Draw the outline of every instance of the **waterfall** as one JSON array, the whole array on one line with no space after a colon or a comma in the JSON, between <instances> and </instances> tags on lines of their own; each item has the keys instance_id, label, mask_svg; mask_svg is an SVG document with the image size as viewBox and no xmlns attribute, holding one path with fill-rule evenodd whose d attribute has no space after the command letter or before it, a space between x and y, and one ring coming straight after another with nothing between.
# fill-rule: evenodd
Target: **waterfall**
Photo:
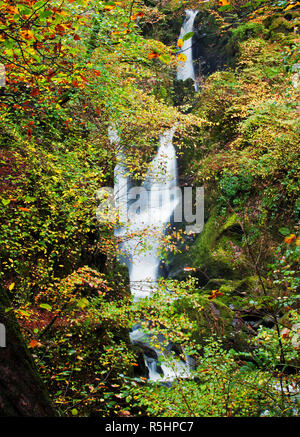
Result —
<instances>
[{"instance_id":1,"label":"waterfall","mask_svg":"<svg viewBox=\"0 0 300 437\"><path fill-rule=\"evenodd\" d=\"M159 147L156 155L150 165L141 188L144 189L145 197L145 203L141 206L139 214L135 214L135 210L129 217L130 221L129 227L131 231L135 232L137 235L131 239L126 248L129 249L132 259L129 270L131 286L131 291L135 300L149 296L155 285L158 278L160 259L158 252L166 226L176 206L177 201L176 197L172 200L172 191L177 182L177 171L176 154L172 141L176 126L161 135L159 139Z\"/></svg>"},{"instance_id":2,"label":"waterfall","mask_svg":"<svg viewBox=\"0 0 300 437\"><path fill-rule=\"evenodd\" d=\"M111 126L108 133L110 141L117 149L116 158L114 194L115 203L119 213L119 225L115 230L115 234L120 240L119 247L121 254L121 259L128 265L131 293L135 301L149 297L156 288L159 275L160 257L158 252L168 224L179 201L177 186L177 166L176 153L173 144L173 137L178 124L167 130L159 137L159 146L155 156L150 164L143 183L138 187L130 186L129 172L125 165L126 159L121 145L121 141L116 131ZM151 341L153 336L144 332L140 323L132 328L130 335L131 342L144 348L144 354L145 364L149 372L149 379L153 381L170 382L177 377L190 377L189 360L186 356L186 362L177 360L170 354L172 345L170 344L162 350L153 346ZM179 64L178 68L177 79L185 80L189 78L195 79L192 55L192 38L183 42L180 53L186 54L186 61ZM186 17L181 30L179 38L192 31L195 17L198 11L186 10ZM160 357L167 358L166 362L162 361L159 366L158 361ZM162 343L164 339L162 334L158 341ZM147 352L151 351L151 356L147 356ZM195 81L195 89L197 90L197 85Z\"/></svg>"},{"instance_id":3,"label":"waterfall","mask_svg":"<svg viewBox=\"0 0 300 437\"><path fill-rule=\"evenodd\" d=\"M179 36L179 40L183 40L183 44L178 53L179 54L183 53L186 57L186 61L180 61L177 70L177 80L182 80L184 81L190 78L194 80L194 85L196 92L198 89L198 85L196 81L195 76L193 61L192 50L192 37L184 41L183 39L185 35L193 31L193 27L195 18L199 10L186 10L186 17L183 23Z\"/></svg>"},{"instance_id":4,"label":"waterfall","mask_svg":"<svg viewBox=\"0 0 300 437\"><path fill-rule=\"evenodd\" d=\"M158 278L160 259L158 252L166 226L176 206L178 200L173 191L177 184L177 167L175 150L172 141L176 126L162 134L159 139L159 147L156 155L150 164L143 183L140 187L130 187L124 164L124 157L120 150L117 154L117 164L115 168L115 180L114 193L116 205L126 218L126 222L122 224L122 218L120 227L115 230L115 234L121 240L120 247L123 259L129 268L130 284L131 292L135 301L149 296L155 285ZM111 142L119 145L120 140L115 131L110 128L109 137ZM140 196L139 201L131 202L136 195Z\"/></svg>"},{"instance_id":5,"label":"waterfall","mask_svg":"<svg viewBox=\"0 0 300 437\"><path fill-rule=\"evenodd\" d=\"M114 191L115 203L120 213L120 226L115 229L115 234L120 240L119 248L121 252L121 258L127 265L129 269L130 287L134 302L146 298L156 289L159 273L160 257L158 252L168 223L179 200L177 189L177 168L176 153L172 141L177 125L170 129L165 131L159 138L159 146L155 156L150 164L144 180L140 187L132 187L129 182L128 171L124 165L125 159L120 143L120 139L115 130L110 127L109 132L110 141L117 147ZM151 345L152 336L143 332L140 323L131 330L130 337L132 344L138 344L148 350L152 350L157 359L151 357L144 355L145 363L149 371L149 379L156 381L171 382L175 377L189 375L186 363L169 357L170 347L163 351ZM161 355L168 356L168 364L163 362L160 367L157 360ZM134 199L139 195L139 200Z\"/></svg>"}]
</instances>

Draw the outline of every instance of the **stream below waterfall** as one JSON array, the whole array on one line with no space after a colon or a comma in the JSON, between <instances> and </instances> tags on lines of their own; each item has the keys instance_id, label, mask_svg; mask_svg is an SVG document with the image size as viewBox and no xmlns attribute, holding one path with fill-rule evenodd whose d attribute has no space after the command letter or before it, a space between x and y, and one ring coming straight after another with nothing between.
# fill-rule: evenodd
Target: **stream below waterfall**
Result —
<instances>
[{"instance_id":1,"label":"stream below waterfall","mask_svg":"<svg viewBox=\"0 0 300 437\"><path fill-rule=\"evenodd\" d=\"M173 145L173 137L178 125L174 125L171 129L167 130L160 136L158 150L149 167L143 183L138 187L132 187L130 181L130 175L126 167L120 139L116 131L110 126L109 133L110 142L117 148L117 163L115 169L115 179L114 192L115 204L119 212L120 220L120 226L115 229L115 234L120 240L119 248L121 253L121 259L127 266L129 270L130 288L134 301L147 298L156 290L161 260L158 252L168 224L179 200L176 190L178 180L176 151ZM163 348L153 347L151 334L145 334L140 323L132 328L130 335L131 342L141 347L144 351L145 364L149 372L149 380L170 383L177 377L191 377L188 356L185 361L177 359L171 355L172 343ZM194 71L192 53L192 38L185 40L178 54L184 52L186 58L185 62L178 62L177 80L193 79L197 90ZM192 32L194 20L198 11L186 10L186 17L182 26L179 38L183 39L185 34ZM139 196L138 208L136 202L131 202ZM162 343L163 339L156 339ZM163 360L168 357L167 363Z\"/></svg>"}]
</instances>

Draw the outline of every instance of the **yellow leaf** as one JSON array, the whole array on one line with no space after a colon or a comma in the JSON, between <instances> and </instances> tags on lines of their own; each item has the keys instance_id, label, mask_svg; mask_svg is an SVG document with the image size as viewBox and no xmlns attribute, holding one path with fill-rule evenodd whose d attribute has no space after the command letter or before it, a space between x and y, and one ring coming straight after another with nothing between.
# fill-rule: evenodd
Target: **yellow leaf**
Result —
<instances>
[{"instance_id":1,"label":"yellow leaf","mask_svg":"<svg viewBox=\"0 0 300 437\"><path fill-rule=\"evenodd\" d=\"M300 5L300 2L297 2L293 4L289 4L284 10L285 11L289 10L295 7Z\"/></svg>"},{"instance_id":2,"label":"yellow leaf","mask_svg":"<svg viewBox=\"0 0 300 437\"><path fill-rule=\"evenodd\" d=\"M178 60L182 62L185 62L187 58L186 59L186 55L182 54L179 54L177 57Z\"/></svg>"},{"instance_id":3,"label":"yellow leaf","mask_svg":"<svg viewBox=\"0 0 300 437\"><path fill-rule=\"evenodd\" d=\"M29 40L33 38L34 37L34 33L30 30L26 29L21 31L21 35L24 39L28 39Z\"/></svg>"},{"instance_id":4,"label":"yellow leaf","mask_svg":"<svg viewBox=\"0 0 300 437\"><path fill-rule=\"evenodd\" d=\"M8 288L9 288L10 291L14 288L15 284L16 283L11 283Z\"/></svg>"},{"instance_id":5,"label":"yellow leaf","mask_svg":"<svg viewBox=\"0 0 300 437\"><path fill-rule=\"evenodd\" d=\"M183 45L183 40L181 39L180 38L177 42L177 45L180 49Z\"/></svg>"}]
</instances>

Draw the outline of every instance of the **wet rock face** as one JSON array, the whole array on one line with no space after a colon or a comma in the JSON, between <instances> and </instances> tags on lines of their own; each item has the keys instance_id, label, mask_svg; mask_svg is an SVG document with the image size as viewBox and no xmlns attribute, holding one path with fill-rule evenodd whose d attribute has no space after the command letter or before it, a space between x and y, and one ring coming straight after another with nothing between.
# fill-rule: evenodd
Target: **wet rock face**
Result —
<instances>
[{"instance_id":1,"label":"wet rock face","mask_svg":"<svg viewBox=\"0 0 300 437\"><path fill-rule=\"evenodd\" d=\"M222 33L219 26L214 17L204 11L197 14L194 24L194 35L192 41L192 46L195 72L196 76L206 76L229 64L230 60L229 54L227 52L226 44L228 43L229 37L229 32Z\"/></svg>"},{"instance_id":2,"label":"wet rock face","mask_svg":"<svg viewBox=\"0 0 300 437\"><path fill-rule=\"evenodd\" d=\"M133 348L136 354L138 366L134 368L134 376L137 377L144 377L148 378L149 374L149 371L145 363L144 354L145 352L143 347L139 345L134 345Z\"/></svg>"}]
</instances>

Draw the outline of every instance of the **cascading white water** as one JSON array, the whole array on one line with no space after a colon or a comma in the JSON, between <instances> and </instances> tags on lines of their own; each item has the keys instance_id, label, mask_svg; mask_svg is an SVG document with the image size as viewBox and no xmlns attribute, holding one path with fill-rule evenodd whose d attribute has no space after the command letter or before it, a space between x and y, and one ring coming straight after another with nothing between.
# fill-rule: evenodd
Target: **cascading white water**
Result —
<instances>
[{"instance_id":1,"label":"cascading white water","mask_svg":"<svg viewBox=\"0 0 300 437\"><path fill-rule=\"evenodd\" d=\"M192 37L184 41L183 39L185 35L193 31L194 21L197 14L199 10L186 10L186 17L182 26L179 37L179 40L183 40L183 44L179 52L186 56L186 61L180 61L177 70L177 79L185 81L190 78L194 80L194 85L196 92L198 89L198 85L195 78L195 74L193 61L192 50Z\"/></svg>"},{"instance_id":2,"label":"cascading white water","mask_svg":"<svg viewBox=\"0 0 300 437\"><path fill-rule=\"evenodd\" d=\"M133 237L127 245L126 249L130 251L132 258L130 269L131 290L135 300L149 296L155 285L158 275L160 260L158 252L166 226L173 212L177 202L176 199L171 200L171 189L176 186L177 178L177 173L176 154L172 141L176 126L159 136L159 147L156 155L150 165L143 183L142 187L147 195L147 201L142 207L139 214L130 215L130 230L138 234Z\"/></svg>"},{"instance_id":3,"label":"cascading white water","mask_svg":"<svg viewBox=\"0 0 300 437\"><path fill-rule=\"evenodd\" d=\"M148 297L156 289L156 285L159 274L160 257L158 253L166 227L179 200L176 189L177 183L177 170L176 153L172 141L177 125L166 131L159 137L159 147L156 155L150 164L143 183L136 191L129 186L128 173L124 165L124 156L120 148L120 139L114 129L109 128L109 140L118 147L117 162L115 169L115 180L114 193L116 205L120 212L125 212L126 221L120 219L120 226L115 230L115 234L120 240L119 248L129 269L130 285L131 292L135 301ZM156 359L145 356L145 363L149 371L149 379L156 381L171 381L176 377L188 376L188 370L186 364L168 356L168 364L162 362L160 367L162 373L159 372ZM133 344L139 344L151 349L157 357L168 354L168 351L163 351L151 345L151 335L146 335L138 324L132 330L130 337ZM144 201L130 204L136 194L141 195L141 188L146 195Z\"/></svg>"},{"instance_id":4,"label":"cascading white water","mask_svg":"<svg viewBox=\"0 0 300 437\"><path fill-rule=\"evenodd\" d=\"M166 131L159 137L159 147L156 155L150 165L142 185L135 190L129 184L128 171L124 165L125 157L120 145L120 139L113 127L109 129L109 137L111 142L117 146L117 164L115 168L115 179L114 194L116 206L120 213L120 225L115 231L115 235L119 237L122 256L129 268L130 286L134 301L149 297L156 288L159 273L160 257L158 253L166 227L174 211L179 200L176 190L177 182L177 168L176 153L172 141L177 125ZM140 344L152 350L157 358L161 356L168 357L167 362L162 361L159 366L157 359L144 355L146 365L149 371L149 379L154 381L167 382L171 381L178 377L190 377L188 361L176 360L170 353L170 347L162 350L155 347L151 344L152 336L144 332L139 324L132 329L130 337L133 344ZM178 66L177 79L185 80L189 78L195 79L192 55L192 39L183 42L181 50L186 56L186 61ZM192 31L195 17L198 11L186 10L186 17L181 30L179 38ZM141 196L138 205L134 201L137 194ZM145 197L141 200L143 193L143 189ZM195 89L197 90L197 85L195 81Z\"/></svg>"},{"instance_id":5,"label":"cascading white water","mask_svg":"<svg viewBox=\"0 0 300 437\"><path fill-rule=\"evenodd\" d=\"M125 168L123 164L124 160L123 154L119 152L117 158L117 164L115 168L115 183L114 192L116 204L119 209L126 210L127 221L114 232L121 240L120 248L129 268L131 290L134 301L149 296L157 280L160 261L158 252L166 226L177 204L177 200L172 188L176 187L177 175L176 153L172 141L176 126L175 126L160 136L157 154L150 165L143 184L135 190L129 190L129 184ZM118 145L120 140L115 131L110 128L109 135L111 141ZM130 204L136 194L145 195L141 201Z\"/></svg>"}]
</instances>

